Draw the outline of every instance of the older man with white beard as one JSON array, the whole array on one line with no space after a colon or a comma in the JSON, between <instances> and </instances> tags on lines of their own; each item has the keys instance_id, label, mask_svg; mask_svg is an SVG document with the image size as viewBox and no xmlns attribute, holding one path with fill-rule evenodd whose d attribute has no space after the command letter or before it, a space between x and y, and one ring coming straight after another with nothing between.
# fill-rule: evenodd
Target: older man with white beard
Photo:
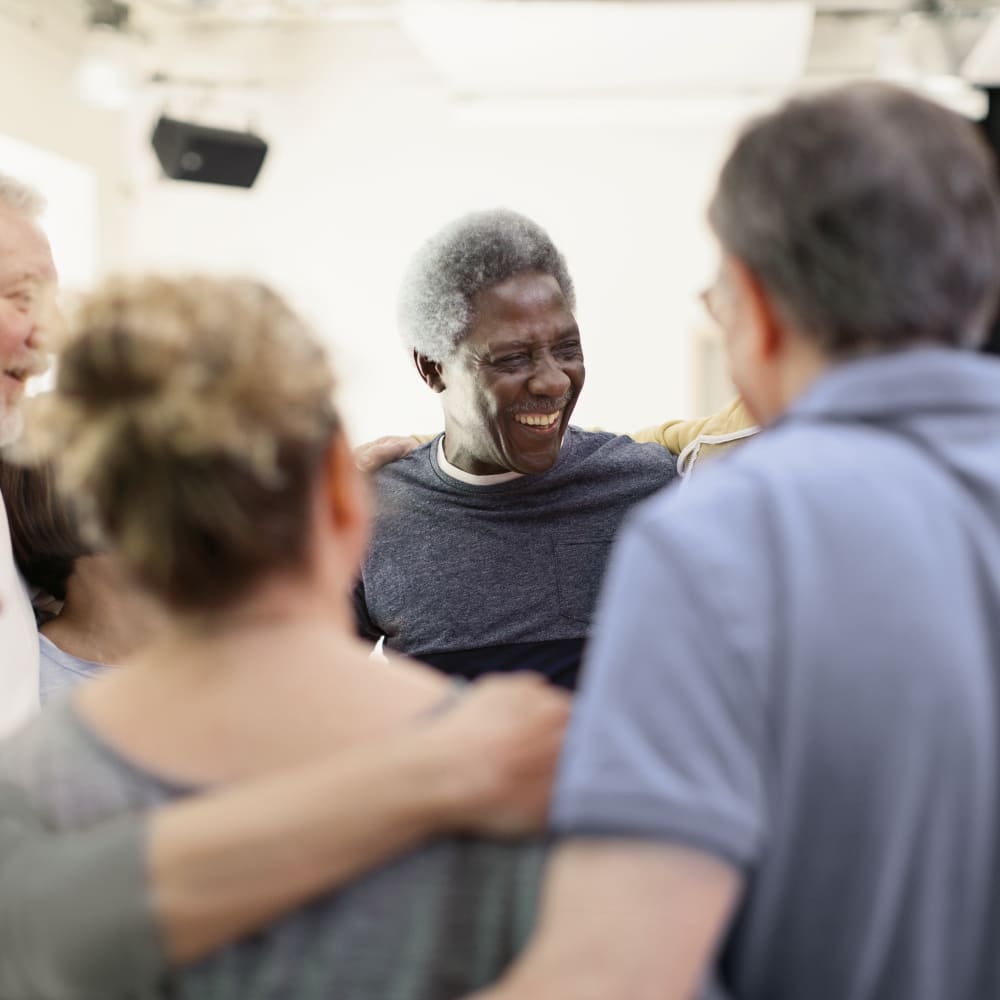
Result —
<instances>
[{"instance_id":1,"label":"older man with white beard","mask_svg":"<svg viewBox=\"0 0 1000 1000\"><path fill-rule=\"evenodd\" d=\"M48 241L36 221L43 207L42 199L30 189L13 180L0 176L0 446L8 444L18 435L22 419L18 408L28 377L45 369L42 348L42 318L55 286L56 274ZM37 708L39 656L35 621L28 597L16 571L9 538L6 512L0 496L0 651L0 738L13 730Z\"/></svg>"}]
</instances>

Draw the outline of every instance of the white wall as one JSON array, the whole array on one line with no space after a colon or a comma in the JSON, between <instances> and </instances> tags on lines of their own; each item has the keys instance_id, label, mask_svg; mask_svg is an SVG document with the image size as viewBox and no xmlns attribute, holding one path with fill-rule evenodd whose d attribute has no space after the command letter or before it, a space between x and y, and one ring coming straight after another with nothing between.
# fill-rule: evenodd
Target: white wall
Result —
<instances>
[{"instance_id":1,"label":"white wall","mask_svg":"<svg viewBox=\"0 0 1000 1000\"><path fill-rule=\"evenodd\" d=\"M16 174L30 168L32 175L23 178L41 187L49 202L48 224L56 261L70 286L84 286L109 262L122 243L123 191L128 174L121 143L121 121L116 115L91 108L74 98L71 81L85 40L81 22L68 14L71 4L38 4L34 17L4 15L0 23L0 135L7 140L0 147L0 169Z\"/></svg>"},{"instance_id":2,"label":"white wall","mask_svg":"<svg viewBox=\"0 0 1000 1000\"><path fill-rule=\"evenodd\" d=\"M343 382L342 405L357 438L390 432L439 428L438 402L416 377L396 333L394 298L411 251L440 225L466 210L507 204L545 224L567 257L578 288L579 314L588 362L588 385L576 414L580 423L628 430L692 411L691 328L696 293L712 271L712 248L702 220L703 207L734 120L734 111L715 108L703 119L688 106L645 123L612 124L603 108L574 105L570 116L534 105L524 109L452 100L395 26L386 22L267 34L249 30L204 44L216 73L234 53L244 53L234 79L263 64L277 81L292 70L311 79L308 87L218 94L204 107L182 92L166 105L172 115L241 128L251 120L273 145L258 184L250 193L162 180L146 143L150 121L164 104L154 102L136 116L133 127L136 174L127 257L130 266L249 271L273 280L315 322L331 345ZM173 72L196 76L208 67L190 38L179 39Z\"/></svg>"},{"instance_id":3,"label":"white wall","mask_svg":"<svg viewBox=\"0 0 1000 1000\"><path fill-rule=\"evenodd\" d=\"M712 246L702 220L705 201L740 107L683 105L673 109L598 104L551 108L456 101L392 22L317 27L160 33L154 65L179 78L223 77L248 84L206 92L187 87L154 91L123 116L94 110L74 99L70 84L84 37L67 22L39 31L5 21L0 37L0 93L21 96L0 103L0 131L55 152L94 170L100 199L100 249L95 271L155 268L253 273L271 281L307 314L329 343L342 378L342 407L358 440L393 431L435 430L441 425L437 401L414 374L396 333L395 298L400 278L412 250L442 223L467 210L506 204L545 224L565 253L576 281L589 375L577 416L579 423L626 430L691 412L694 406L692 342L696 292L712 273ZM255 126L273 145L260 180L251 192L163 180L148 143L153 121L161 111L222 126Z\"/></svg>"},{"instance_id":4,"label":"white wall","mask_svg":"<svg viewBox=\"0 0 1000 1000\"><path fill-rule=\"evenodd\" d=\"M0 163L4 172L29 182L46 195L46 207L41 220L52 244L55 263L64 286L81 289L91 287L97 275L100 240L100 218L97 174L93 168L76 160L66 158L34 145L0 133Z\"/></svg>"}]
</instances>

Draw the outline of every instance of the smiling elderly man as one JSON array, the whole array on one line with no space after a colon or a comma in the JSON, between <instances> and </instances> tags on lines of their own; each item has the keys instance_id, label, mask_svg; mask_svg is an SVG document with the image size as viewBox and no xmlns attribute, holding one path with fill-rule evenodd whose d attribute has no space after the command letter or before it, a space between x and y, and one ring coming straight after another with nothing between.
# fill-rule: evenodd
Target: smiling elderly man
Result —
<instances>
[{"instance_id":1,"label":"smiling elderly man","mask_svg":"<svg viewBox=\"0 0 1000 1000\"><path fill-rule=\"evenodd\" d=\"M451 223L424 245L413 261L401 295L401 326L421 378L442 400L445 434L377 472L379 509L370 550L355 597L361 632L449 672L466 678L493 671L534 669L562 686L573 688L610 544L627 509L676 477L676 457L658 443L639 444L627 437L575 428L569 422L585 380L584 356L574 310L574 289L565 261L541 226L514 212L499 210L468 215ZM704 421L684 425L696 433Z\"/></svg>"}]
</instances>

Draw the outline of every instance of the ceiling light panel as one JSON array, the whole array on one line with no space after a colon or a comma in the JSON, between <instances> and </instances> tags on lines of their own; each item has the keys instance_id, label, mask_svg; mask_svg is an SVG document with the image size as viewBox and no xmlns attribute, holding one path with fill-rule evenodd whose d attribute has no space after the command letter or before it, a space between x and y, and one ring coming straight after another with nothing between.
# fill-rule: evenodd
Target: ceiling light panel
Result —
<instances>
[{"instance_id":1,"label":"ceiling light panel","mask_svg":"<svg viewBox=\"0 0 1000 1000\"><path fill-rule=\"evenodd\" d=\"M587 2L583 0L555 0L524 3L514 0L412 0L398 4L400 23L424 56L460 92L474 94L646 93L665 90L746 88L767 89L788 84L802 73L808 52L813 10L811 3L719 2Z\"/></svg>"}]
</instances>

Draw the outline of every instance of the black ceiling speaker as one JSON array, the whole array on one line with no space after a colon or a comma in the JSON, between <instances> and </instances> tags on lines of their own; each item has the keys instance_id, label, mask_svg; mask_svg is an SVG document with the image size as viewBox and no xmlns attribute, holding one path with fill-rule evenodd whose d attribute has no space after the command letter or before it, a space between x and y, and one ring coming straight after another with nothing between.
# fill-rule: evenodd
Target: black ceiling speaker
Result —
<instances>
[{"instance_id":1,"label":"black ceiling speaker","mask_svg":"<svg viewBox=\"0 0 1000 1000\"><path fill-rule=\"evenodd\" d=\"M152 145L165 174L172 179L249 188L255 183L268 149L268 143L252 133L209 127L161 116L157 121L152 137Z\"/></svg>"}]
</instances>

